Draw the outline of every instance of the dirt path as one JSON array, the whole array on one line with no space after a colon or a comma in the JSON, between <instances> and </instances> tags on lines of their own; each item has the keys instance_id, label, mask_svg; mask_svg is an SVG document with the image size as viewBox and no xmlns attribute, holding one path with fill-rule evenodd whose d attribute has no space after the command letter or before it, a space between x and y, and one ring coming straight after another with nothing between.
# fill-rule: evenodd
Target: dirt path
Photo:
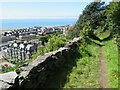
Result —
<instances>
[{"instance_id":1,"label":"dirt path","mask_svg":"<svg viewBox=\"0 0 120 90\"><path fill-rule=\"evenodd\" d=\"M100 76L99 80L100 88L107 88L107 73L106 64L106 60L104 52L104 48L102 47L100 47L100 53L99 57L100 61L99 72Z\"/></svg>"}]
</instances>

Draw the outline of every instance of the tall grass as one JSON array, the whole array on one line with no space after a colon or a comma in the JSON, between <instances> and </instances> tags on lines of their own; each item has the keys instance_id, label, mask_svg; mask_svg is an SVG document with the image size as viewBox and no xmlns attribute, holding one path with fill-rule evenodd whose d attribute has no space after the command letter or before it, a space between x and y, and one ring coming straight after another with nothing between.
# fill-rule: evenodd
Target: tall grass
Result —
<instances>
[{"instance_id":1,"label":"tall grass","mask_svg":"<svg viewBox=\"0 0 120 90\"><path fill-rule=\"evenodd\" d=\"M99 88L99 81L98 83L99 77L98 71L99 69L98 70L99 62L99 54L98 49L99 47L97 45L93 44L88 44L86 48L83 49L85 50L79 50L82 56L82 57L79 58L77 62L75 67L73 67L72 72L71 72L69 76L68 74L68 80L66 84L65 83L64 88ZM89 55L90 54L92 55Z\"/></svg>"},{"instance_id":2,"label":"tall grass","mask_svg":"<svg viewBox=\"0 0 120 90\"><path fill-rule=\"evenodd\" d=\"M107 65L108 75L108 87L111 88L118 88L118 77L120 77L120 72L118 72L118 51L117 46L113 40L108 40L110 41L105 41L104 43L104 47L107 61Z\"/></svg>"}]
</instances>

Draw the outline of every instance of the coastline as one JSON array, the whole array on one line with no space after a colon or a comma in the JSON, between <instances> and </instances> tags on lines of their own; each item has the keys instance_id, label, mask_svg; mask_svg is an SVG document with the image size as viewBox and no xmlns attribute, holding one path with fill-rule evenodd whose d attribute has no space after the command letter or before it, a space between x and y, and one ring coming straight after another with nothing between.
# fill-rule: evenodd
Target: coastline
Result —
<instances>
[{"instance_id":1,"label":"coastline","mask_svg":"<svg viewBox=\"0 0 120 90\"><path fill-rule=\"evenodd\" d=\"M0 26L0 31L3 30L8 30L6 31L11 30L19 29L33 27L35 26L38 27L45 27L52 26L50 27L55 26L65 26L66 24L69 25L67 24L71 25L72 23L72 25L76 23L75 22L78 20L76 19L72 19L74 18L69 19L63 18L47 19L48 18L44 19L4 19L6 20L3 19L2 21L0 20L2 23L0 23L2 26Z\"/></svg>"}]
</instances>

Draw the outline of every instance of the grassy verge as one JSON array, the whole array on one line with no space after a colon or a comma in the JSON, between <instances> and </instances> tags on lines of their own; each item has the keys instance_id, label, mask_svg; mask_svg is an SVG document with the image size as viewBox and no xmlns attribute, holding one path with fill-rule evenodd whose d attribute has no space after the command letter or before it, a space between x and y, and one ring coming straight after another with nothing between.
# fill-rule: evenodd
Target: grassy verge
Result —
<instances>
[{"instance_id":1,"label":"grassy verge","mask_svg":"<svg viewBox=\"0 0 120 90\"><path fill-rule=\"evenodd\" d=\"M76 66L73 67L72 71L68 76L68 80L66 84L65 83L64 88L99 88L99 81L98 83L99 78L98 69L99 71L98 67L99 69L98 65L99 67L99 54L98 49L99 47L97 45L93 44L89 45L91 44L88 44L85 51L79 50L83 57L78 59L77 63L76 61ZM87 53L86 51L87 49ZM92 55L89 55L90 54Z\"/></svg>"},{"instance_id":2,"label":"grassy verge","mask_svg":"<svg viewBox=\"0 0 120 90\"><path fill-rule=\"evenodd\" d=\"M120 75L120 72L118 72L118 51L117 46L114 42L113 40L108 40L110 41L105 41L104 44L105 51L107 62L107 68L108 72L107 70L108 74L108 87L111 88L118 88L118 77L120 77L119 73Z\"/></svg>"}]
</instances>

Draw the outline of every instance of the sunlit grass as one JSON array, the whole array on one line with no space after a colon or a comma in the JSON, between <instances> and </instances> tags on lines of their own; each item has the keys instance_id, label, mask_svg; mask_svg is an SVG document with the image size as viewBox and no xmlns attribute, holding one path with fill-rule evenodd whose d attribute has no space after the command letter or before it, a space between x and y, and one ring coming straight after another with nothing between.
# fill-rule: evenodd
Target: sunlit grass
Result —
<instances>
[{"instance_id":1,"label":"sunlit grass","mask_svg":"<svg viewBox=\"0 0 120 90\"><path fill-rule=\"evenodd\" d=\"M113 40L109 40L109 41L104 42L105 53L106 55L107 63L108 77L108 84L109 86L107 87L112 88L118 88L118 77L120 77L120 72L118 72L118 51L117 46L114 42Z\"/></svg>"},{"instance_id":2,"label":"sunlit grass","mask_svg":"<svg viewBox=\"0 0 120 90\"><path fill-rule=\"evenodd\" d=\"M91 56L90 56L86 54L87 55L83 54L85 55L81 58L79 58L79 59L76 64L77 64L76 67L73 67L72 72L71 71L70 75L68 75L68 80L64 87L65 88L99 88L99 81L98 83L99 77L98 71L99 69L98 70L99 63L99 59L98 55L99 57L99 53L98 51L99 47L97 45L93 45L94 44L90 45L87 45L86 50L89 50L87 51L93 55Z\"/></svg>"}]
</instances>

